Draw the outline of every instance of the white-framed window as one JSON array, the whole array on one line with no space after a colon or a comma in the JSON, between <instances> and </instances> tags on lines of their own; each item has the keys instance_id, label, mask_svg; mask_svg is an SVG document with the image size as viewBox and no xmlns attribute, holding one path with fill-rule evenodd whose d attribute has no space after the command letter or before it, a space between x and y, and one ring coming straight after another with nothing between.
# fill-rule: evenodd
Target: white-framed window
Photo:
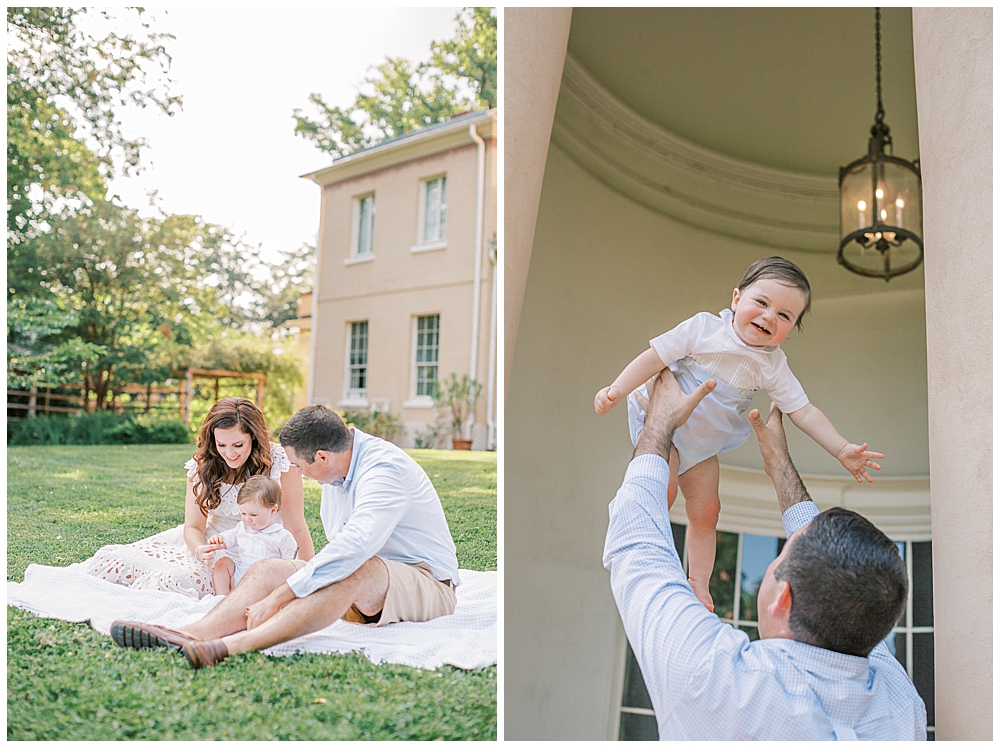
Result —
<instances>
[{"instance_id":1,"label":"white-framed window","mask_svg":"<svg viewBox=\"0 0 1000 748\"><path fill-rule=\"evenodd\" d=\"M934 737L934 642L931 543L927 541L895 541L905 561L910 582L905 613L884 642L906 670L927 708L929 740ZM716 612L722 620L746 632L752 641L758 640L757 596L766 568L782 549L786 539L770 536L717 531L717 552L710 587ZM624 682L619 711L619 740L658 740L658 734L654 711L637 662L630 646L626 645ZM671 522L672 535L686 571L685 526Z\"/></svg>"},{"instance_id":2,"label":"white-framed window","mask_svg":"<svg viewBox=\"0 0 1000 748\"><path fill-rule=\"evenodd\" d=\"M437 390L438 378L440 314L414 316L413 329L413 339L411 365L412 399L408 402L403 407L432 407L434 396Z\"/></svg>"},{"instance_id":3,"label":"white-framed window","mask_svg":"<svg viewBox=\"0 0 1000 748\"><path fill-rule=\"evenodd\" d=\"M417 243L412 251L425 251L446 248L447 183L444 175L421 181L420 190L418 232Z\"/></svg>"},{"instance_id":4,"label":"white-framed window","mask_svg":"<svg viewBox=\"0 0 1000 748\"><path fill-rule=\"evenodd\" d=\"M345 262L350 264L374 259L373 242L375 211L375 193L363 195L353 198L352 217L352 229L350 257Z\"/></svg>"},{"instance_id":5,"label":"white-framed window","mask_svg":"<svg viewBox=\"0 0 1000 748\"><path fill-rule=\"evenodd\" d=\"M367 320L347 322L347 327L345 359L345 393L344 400L338 403L338 407L367 407L367 369L369 326Z\"/></svg>"}]
</instances>

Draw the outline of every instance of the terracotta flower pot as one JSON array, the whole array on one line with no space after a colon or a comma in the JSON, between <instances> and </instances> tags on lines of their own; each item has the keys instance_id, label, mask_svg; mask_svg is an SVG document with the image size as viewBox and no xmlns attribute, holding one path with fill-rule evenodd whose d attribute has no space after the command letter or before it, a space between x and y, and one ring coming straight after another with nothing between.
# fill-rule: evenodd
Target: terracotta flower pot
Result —
<instances>
[{"instance_id":1,"label":"terracotta flower pot","mask_svg":"<svg viewBox=\"0 0 1000 748\"><path fill-rule=\"evenodd\" d=\"M471 450L472 441L470 440L454 438L452 440L453 450Z\"/></svg>"}]
</instances>

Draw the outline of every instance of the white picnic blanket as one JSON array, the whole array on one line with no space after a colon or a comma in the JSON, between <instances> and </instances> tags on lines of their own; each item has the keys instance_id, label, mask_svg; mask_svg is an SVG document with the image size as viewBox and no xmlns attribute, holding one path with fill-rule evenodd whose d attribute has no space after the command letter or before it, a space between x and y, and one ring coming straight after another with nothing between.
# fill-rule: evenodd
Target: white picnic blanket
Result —
<instances>
[{"instance_id":1,"label":"white picnic blanket","mask_svg":"<svg viewBox=\"0 0 1000 748\"><path fill-rule=\"evenodd\" d=\"M337 653L360 651L375 664L387 662L432 670L446 664L465 669L480 669L497 663L497 573L460 570L461 584L457 590L457 607L453 615L419 623L402 622L383 627L369 627L338 621L319 631L264 650L266 654L283 656L298 652ZM23 583L7 582L8 603L41 616L76 622L89 620L96 630L108 634L113 620L134 620L174 628L183 627L199 619L221 601L223 597L209 595L197 601L171 592L131 589L85 574L77 563L67 567L53 567L31 564L26 570Z\"/></svg>"}]
</instances>

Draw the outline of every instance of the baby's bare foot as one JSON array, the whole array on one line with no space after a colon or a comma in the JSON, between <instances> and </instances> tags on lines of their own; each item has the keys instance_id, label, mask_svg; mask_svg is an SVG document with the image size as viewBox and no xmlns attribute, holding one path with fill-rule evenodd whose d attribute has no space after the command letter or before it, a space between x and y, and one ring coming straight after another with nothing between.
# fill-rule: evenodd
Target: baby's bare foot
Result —
<instances>
[{"instance_id":1,"label":"baby's bare foot","mask_svg":"<svg viewBox=\"0 0 1000 748\"><path fill-rule=\"evenodd\" d=\"M694 579L689 578L689 582L698 600L703 603L710 612L714 612L714 603L708 588L708 584Z\"/></svg>"}]
</instances>

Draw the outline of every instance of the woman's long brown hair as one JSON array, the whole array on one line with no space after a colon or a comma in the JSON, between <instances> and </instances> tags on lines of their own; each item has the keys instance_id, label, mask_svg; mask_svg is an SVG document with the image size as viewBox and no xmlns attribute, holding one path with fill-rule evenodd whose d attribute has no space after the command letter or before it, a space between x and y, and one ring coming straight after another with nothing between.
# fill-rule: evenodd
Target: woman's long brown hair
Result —
<instances>
[{"instance_id":1,"label":"woman's long brown hair","mask_svg":"<svg viewBox=\"0 0 1000 748\"><path fill-rule=\"evenodd\" d=\"M218 507L221 502L220 486L230 474L230 469L217 450L214 433L217 428L226 429L236 427L251 438L252 444L250 455L238 471L232 482L239 483L254 475L269 475L272 463L270 436L262 414L252 401L241 397L227 397L216 403L208 413L199 432L197 448L194 458L197 464L197 480L194 485L196 501L202 513L207 517L209 511Z\"/></svg>"}]
</instances>

